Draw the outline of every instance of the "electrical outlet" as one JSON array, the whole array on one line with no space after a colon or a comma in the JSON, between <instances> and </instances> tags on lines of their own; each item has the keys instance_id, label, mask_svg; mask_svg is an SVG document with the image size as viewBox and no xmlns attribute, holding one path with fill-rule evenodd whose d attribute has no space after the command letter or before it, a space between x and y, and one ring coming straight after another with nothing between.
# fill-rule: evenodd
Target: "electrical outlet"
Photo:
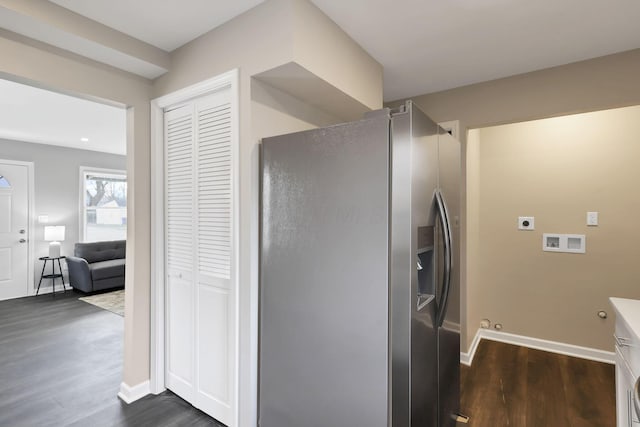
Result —
<instances>
[{"instance_id":1,"label":"electrical outlet","mask_svg":"<svg viewBox=\"0 0 640 427\"><path fill-rule=\"evenodd\" d=\"M518 220L518 229L521 230L534 230L535 228L534 221L534 217L519 217Z\"/></svg>"},{"instance_id":2,"label":"electrical outlet","mask_svg":"<svg viewBox=\"0 0 640 427\"><path fill-rule=\"evenodd\" d=\"M587 225L590 226L598 226L598 212L587 212Z\"/></svg>"}]
</instances>

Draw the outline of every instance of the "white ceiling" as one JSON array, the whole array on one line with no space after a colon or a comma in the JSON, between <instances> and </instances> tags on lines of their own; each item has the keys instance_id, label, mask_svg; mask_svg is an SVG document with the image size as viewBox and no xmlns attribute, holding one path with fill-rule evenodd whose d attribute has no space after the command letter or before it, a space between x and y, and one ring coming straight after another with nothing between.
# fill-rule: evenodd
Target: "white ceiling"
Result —
<instances>
[{"instance_id":1,"label":"white ceiling","mask_svg":"<svg viewBox=\"0 0 640 427\"><path fill-rule=\"evenodd\" d=\"M0 79L0 138L29 142L48 144L124 155L126 151L126 110L82 99ZM80 138L88 138L89 142L83 142Z\"/></svg>"},{"instance_id":2,"label":"white ceiling","mask_svg":"<svg viewBox=\"0 0 640 427\"><path fill-rule=\"evenodd\" d=\"M265 0L179 0L118 0L98 1L76 0L48 0L59 5L166 51L171 51L181 46L225 22L263 2Z\"/></svg>"},{"instance_id":3,"label":"white ceiling","mask_svg":"<svg viewBox=\"0 0 640 427\"><path fill-rule=\"evenodd\" d=\"M640 0L393 0L311 0L384 66L384 100L393 100L523 73L633 49L640 47Z\"/></svg>"},{"instance_id":4,"label":"white ceiling","mask_svg":"<svg viewBox=\"0 0 640 427\"><path fill-rule=\"evenodd\" d=\"M311 0L384 66L384 99L389 101L537 70L632 49L640 47L640 0L393 0ZM0 137L122 154L125 154L125 110L0 80ZM98 1L74 0L49 0L54 3L167 51L171 51L262 2L258 0L215 1L211 0L120 0ZM79 141L83 137L90 138L89 142Z\"/></svg>"},{"instance_id":5,"label":"white ceiling","mask_svg":"<svg viewBox=\"0 0 640 427\"><path fill-rule=\"evenodd\" d=\"M311 0L384 66L384 100L392 100L494 79L610 54L640 47L640 0L394 0ZM99 1L73 0L50 0L55 3L161 48L170 51L261 2L256 0L213 1L209 0L121 0Z\"/></svg>"}]
</instances>

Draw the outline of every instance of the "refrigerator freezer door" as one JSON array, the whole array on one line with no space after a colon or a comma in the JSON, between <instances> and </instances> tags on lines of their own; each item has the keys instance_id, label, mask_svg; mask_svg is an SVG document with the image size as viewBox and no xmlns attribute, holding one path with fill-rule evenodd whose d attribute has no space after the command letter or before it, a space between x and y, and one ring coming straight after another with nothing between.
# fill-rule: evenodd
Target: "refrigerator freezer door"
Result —
<instances>
[{"instance_id":1,"label":"refrigerator freezer door","mask_svg":"<svg viewBox=\"0 0 640 427\"><path fill-rule=\"evenodd\" d=\"M388 305L389 119L385 116L332 127L265 139L262 145L262 186L260 284L259 427L307 427L319 426L388 427ZM415 255L411 264L415 270Z\"/></svg>"},{"instance_id":2,"label":"refrigerator freezer door","mask_svg":"<svg viewBox=\"0 0 640 427\"><path fill-rule=\"evenodd\" d=\"M459 274L460 258L460 234L459 221L461 161L460 150L460 143L440 128L439 143L439 177L440 191L443 203L446 209L450 231L451 255L451 274L446 307L440 312L442 325L438 330L439 353L438 358L439 371L440 421L440 427L452 427L456 425L455 415L459 413L460 379L460 298L460 278Z\"/></svg>"},{"instance_id":3,"label":"refrigerator freezer door","mask_svg":"<svg viewBox=\"0 0 640 427\"><path fill-rule=\"evenodd\" d=\"M437 426L438 402L437 348L435 282L436 249L434 243L435 216L432 207L432 200L437 188L438 164L437 125L409 104L407 112L392 116L392 123L391 264L391 305L392 397L392 425L403 427L426 427ZM421 270L416 267L416 258L420 260Z\"/></svg>"}]
</instances>

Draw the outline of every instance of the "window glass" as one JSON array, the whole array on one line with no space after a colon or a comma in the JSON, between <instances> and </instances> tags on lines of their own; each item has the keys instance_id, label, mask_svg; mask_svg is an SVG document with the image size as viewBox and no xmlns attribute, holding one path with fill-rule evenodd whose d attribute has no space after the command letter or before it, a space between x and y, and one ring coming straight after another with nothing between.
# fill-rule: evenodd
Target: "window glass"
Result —
<instances>
[{"instance_id":1,"label":"window glass","mask_svg":"<svg viewBox=\"0 0 640 427\"><path fill-rule=\"evenodd\" d=\"M118 240L126 240L127 214L127 183L125 175L85 172L83 185L84 189L84 242Z\"/></svg>"},{"instance_id":2,"label":"window glass","mask_svg":"<svg viewBox=\"0 0 640 427\"><path fill-rule=\"evenodd\" d=\"M0 175L0 188L11 188L11 186L10 184L4 176Z\"/></svg>"}]
</instances>

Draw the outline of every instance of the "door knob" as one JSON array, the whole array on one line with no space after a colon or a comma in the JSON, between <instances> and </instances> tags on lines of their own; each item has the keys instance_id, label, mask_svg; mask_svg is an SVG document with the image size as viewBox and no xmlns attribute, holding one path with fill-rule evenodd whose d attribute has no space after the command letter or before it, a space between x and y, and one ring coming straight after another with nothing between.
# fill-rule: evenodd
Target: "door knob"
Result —
<instances>
[{"instance_id":1,"label":"door knob","mask_svg":"<svg viewBox=\"0 0 640 427\"><path fill-rule=\"evenodd\" d=\"M19 243L24 243L27 241L25 239L21 239L20 238Z\"/></svg>"}]
</instances>

